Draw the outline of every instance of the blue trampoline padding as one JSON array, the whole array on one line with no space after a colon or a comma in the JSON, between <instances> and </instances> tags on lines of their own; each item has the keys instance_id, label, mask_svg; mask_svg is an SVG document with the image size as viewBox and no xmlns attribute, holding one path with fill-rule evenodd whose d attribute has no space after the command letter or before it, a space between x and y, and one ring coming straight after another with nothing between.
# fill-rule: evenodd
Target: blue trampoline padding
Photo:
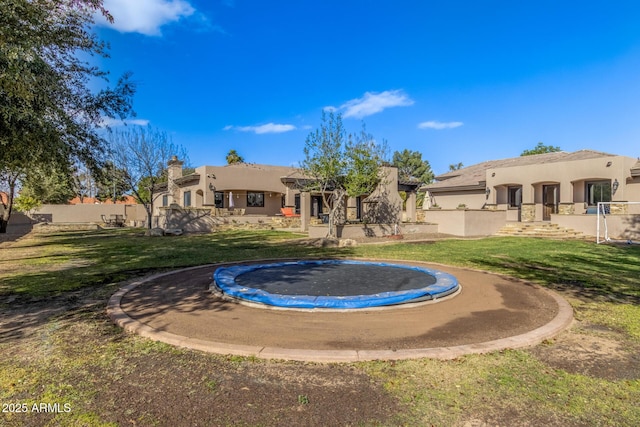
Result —
<instances>
[{"instance_id":1,"label":"blue trampoline padding","mask_svg":"<svg viewBox=\"0 0 640 427\"><path fill-rule=\"evenodd\" d=\"M426 300L440 298L455 292L459 287L456 277L441 271L420 267L398 264L343 260L314 260L231 266L218 268L214 274L215 284L226 294L236 298L268 305L291 308L340 308L344 309L377 307L405 303L417 300ZM337 265L341 264L368 265L405 269L422 272L435 277L436 282L426 287L408 290L384 292L369 295L335 296L287 295L274 294L262 290L239 285L236 281L237 276L256 270L293 265L328 265L326 264Z\"/></svg>"}]
</instances>

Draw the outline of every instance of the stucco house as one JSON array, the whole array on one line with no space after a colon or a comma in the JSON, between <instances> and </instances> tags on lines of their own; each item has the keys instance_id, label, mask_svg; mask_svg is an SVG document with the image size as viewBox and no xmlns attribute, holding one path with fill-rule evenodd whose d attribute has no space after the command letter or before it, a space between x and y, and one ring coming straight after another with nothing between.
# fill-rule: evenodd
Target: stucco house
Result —
<instances>
[{"instance_id":1,"label":"stucco house","mask_svg":"<svg viewBox=\"0 0 640 427\"><path fill-rule=\"evenodd\" d=\"M438 223L440 232L463 235L482 234L492 234L506 222L552 222L591 235L595 234L595 208L598 202L625 202L640 201L640 160L591 150L582 150L573 152L558 152L488 161L436 176L436 182L422 188L427 193L424 206L426 220ZM619 216L611 221L619 222L619 234L637 227L636 215L640 214L640 205L618 204L612 203L610 213ZM451 210L465 211L464 220L442 213ZM461 225L466 220L468 227Z\"/></svg>"},{"instance_id":2,"label":"stucco house","mask_svg":"<svg viewBox=\"0 0 640 427\"><path fill-rule=\"evenodd\" d=\"M297 169L289 167L239 163L222 166L199 166L193 174L183 175L182 169L183 162L174 157L168 164L168 182L158 187L159 193L157 207L167 207L173 204L188 208L200 208L204 207L214 209L213 213L227 211L236 209L245 214L274 215L280 213L280 208L286 206L295 206L300 193L288 187L282 182L282 178L295 173Z\"/></svg>"},{"instance_id":3,"label":"stucco house","mask_svg":"<svg viewBox=\"0 0 640 427\"><path fill-rule=\"evenodd\" d=\"M307 179L298 168L247 163L238 163L222 166L199 166L193 174L183 175L183 162L174 157L168 162L168 182L157 187L156 211L153 216L164 217L172 210L180 210L180 215L185 218L185 210L190 210L195 218L203 218L208 215L221 220L237 223L249 222L260 216L275 217L283 216L281 208L287 208L299 222L300 228L313 234L312 226L321 226L326 219L326 209L323 205L321 194L305 191L304 183ZM362 222L392 225L401 223L403 212L402 208L403 202L398 191L404 191L408 194L404 216L416 219L416 193L421 183L399 181L397 169L392 167L384 167L382 182L372 194L345 199L341 218L346 222ZM379 234L392 234L398 230L389 227L372 232ZM157 223L161 226L168 221L161 220ZM321 235L327 232L315 230Z\"/></svg>"}]
</instances>

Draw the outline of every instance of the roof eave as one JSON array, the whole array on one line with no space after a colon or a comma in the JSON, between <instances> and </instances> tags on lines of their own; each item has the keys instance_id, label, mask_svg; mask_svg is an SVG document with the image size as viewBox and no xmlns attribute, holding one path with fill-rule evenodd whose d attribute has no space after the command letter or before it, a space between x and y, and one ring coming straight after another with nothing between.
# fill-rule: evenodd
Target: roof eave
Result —
<instances>
[{"instance_id":1,"label":"roof eave","mask_svg":"<svg viewBox=\"0 0 640 427\"><path fill-rule=\"evenodd\" d=\"M449 192L470 191L485 191L486 187L486 183L477 183L479 184L467 185L454 186L440 187L422 187L420 191L428 191L431 193Z\"/></svg>"}]
</instances>

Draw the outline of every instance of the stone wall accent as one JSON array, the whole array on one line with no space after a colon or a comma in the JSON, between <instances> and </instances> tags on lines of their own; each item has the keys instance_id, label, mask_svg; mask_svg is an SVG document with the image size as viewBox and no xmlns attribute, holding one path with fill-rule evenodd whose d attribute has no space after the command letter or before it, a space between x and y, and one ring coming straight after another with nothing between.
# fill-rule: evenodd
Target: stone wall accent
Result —
<instances>
[{"instance_id":1,"label":"stone wall accent","mask_svg":"<svg viewBox=\"0 0 640 427\"><path fill-rule=\"evenodd\" d=\"M571 215L575 213L575 204L573 203L560 203L558 207L558 214L563 215Z\"/></svg>"},{"instance_id":2,"label":"stone wall accent","mask_svg":"<svg viewBox=\"0 0 640 427\"><path fill-rule=\"evenodd\" d=\"M438 226L435 224L421 224L414 223L410 224L403 224L397 227L395 225L391 226L387 226L379 224L353 224L336 226L336 232L339 238L349 239L371 237L381 237L399 234L409 235L412 234L434 234L438 232ZM311 225L309 228L309 238L315 238L324 237L328 235L328 227L325 223L321 225Z\"/></svg>"},{"instance_id":3,"label":"stone wall accent","mask_svg":"<svg viewBox=\"0 0 640 427\"><path fill-rule=\"evenodd\" d=\"M527 204L523 203L521 206L521 222L534 222L535 220L536 205L531 203Z\"/></svg>"},{"instance_id":4,"label":"stone wall accent","mask_svg":"<svg viewBox=\"0 0 640 427\"><path fill-rule=\"evenodd\" d=\"M614 202L613 201L610 205L610 214L628 214L628 209L629 205L625 204L618 204Z\"/></svg>"},{"instance_id":5,"label":"stone wall accent","mask_svg":"<svg viewBox=\"0 0 640 427\"><path fill-rule=\"evenodd\" d=\"M101 229L97 224L87 223L39 223L34 225L33 232L38 233L47 233L83 231L93 231Z\"/></svg>"},{"instance_id":6,"label":"stone wall accent","mask_svg":"<svg viewBox=\"0 0 640 427\"><path fill-rule=\"evenodd\" d=\"M301 217L271 217L271 224L276 228L301 228Z\"/></svg>"},{"instance_id":7,"label":"stone wall accent","mask_svg":"<svg viewBox=\"0 0 640 427\"><path fill-rule=\"evenodd\" d=\"M157 219L157 223L160 228L167 229L181 229L187 232L208 232L212 231L216 224L211 214L211 209L197 208L182 208L177 206L159 208L160 215Z\"/></svg>"}]
</instances>

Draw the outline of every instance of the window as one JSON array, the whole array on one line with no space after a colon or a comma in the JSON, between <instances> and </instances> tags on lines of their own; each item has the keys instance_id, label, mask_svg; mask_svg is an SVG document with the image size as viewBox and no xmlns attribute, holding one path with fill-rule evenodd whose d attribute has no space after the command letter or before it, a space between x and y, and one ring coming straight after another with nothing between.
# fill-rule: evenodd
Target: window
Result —
<instances>
[{"instance_id":1,"label":"window","mask_svg":"<svg viewBox=\"0 0 640 427\"><path fill-rule=\"evenodd\" d=\"M183 205L184 207L188 207L191 206L191 191L185 191L183 197L183 201L184 201Z\"/></svg>"},{"instance_id":2,"label":"window","mask_svg":"<svg viewBox=\"0 0 640 427\"><path fill-rule=\"evenodd\" d=\"M168 206L168 195L163 195L162 198L162 206L164 207Z\"/></svg>"},{"instance_id":3,"label":"window","mask_svg":"<svg viewBox=\"0 0 640 427\"><path fill-rule=\"evenodd\" d=\"M508 189L508 204L510 208L519 208L522 203L522 187L518 186L509 186Z\"/></svg>"},{"instance_id":4,"label":"window","mask_svg":"<svg viewBox=\"0 0 640 427\"><path fill-rule=\"evenodd\" d=\"M260 192L261 193L255 192L248 192L247 195L247 207L264 207L264 193Z\"/></svg>"},{"instance_id":5,"label":"window","mask_svg":"<svg viewBox=\"0 0 640 427\"><path fill-rule=\"evenodd\" d=\"M224 206L224 193L222 192L215 192L214 197L215 207L218 208L223 208Z\"/></svg>"},{"instance_id":6,"label":"window","mask_svg":"<svg viewBox=\"0 0 640 427\"><path fill-rule=\"evenodd\" d=\"M588 205L597 205L598 202L611 202L611 182L608 180L604 181L586 182L586 192L587 190L586 198Z\"/></svg>"}]
</instances>

